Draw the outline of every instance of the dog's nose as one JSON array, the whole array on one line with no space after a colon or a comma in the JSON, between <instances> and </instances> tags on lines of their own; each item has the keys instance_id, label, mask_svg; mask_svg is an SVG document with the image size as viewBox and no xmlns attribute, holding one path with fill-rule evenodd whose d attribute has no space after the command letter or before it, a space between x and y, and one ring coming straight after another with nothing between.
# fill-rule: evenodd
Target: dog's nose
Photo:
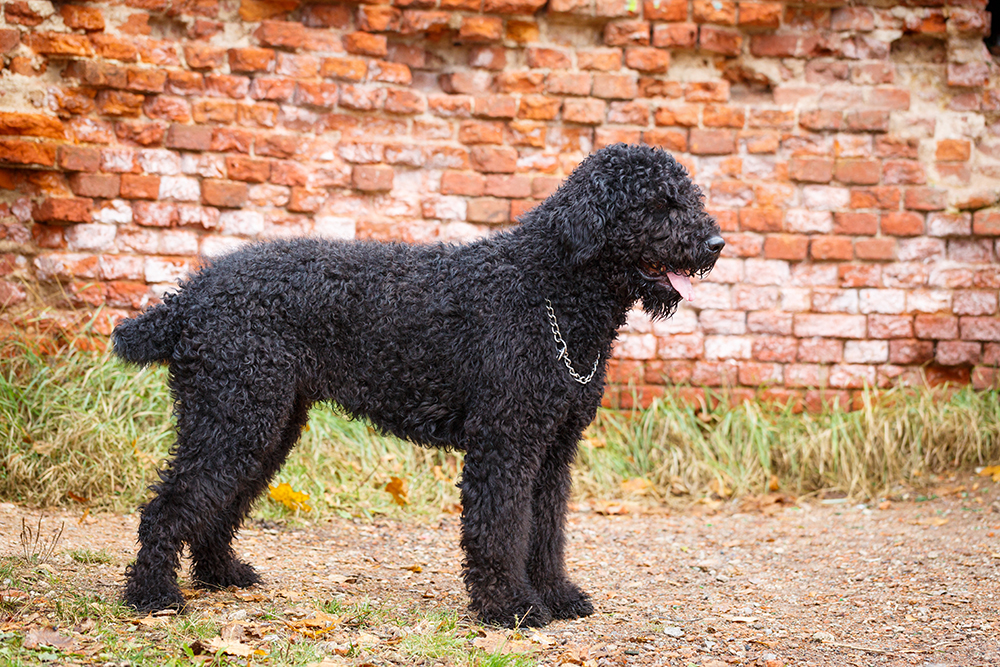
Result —
<instances>
[{"instance_id":1,"label":"dog's nose","mask_svg":"<svg viewBox=\"0 0 1000 667\"><path fill-rule=\"evenodd\" d=\"M724 239L720 236L713 236L706 241L706 246L712 253L717 254L721 252L725 245Z\"/></svg>"}]
</instances>

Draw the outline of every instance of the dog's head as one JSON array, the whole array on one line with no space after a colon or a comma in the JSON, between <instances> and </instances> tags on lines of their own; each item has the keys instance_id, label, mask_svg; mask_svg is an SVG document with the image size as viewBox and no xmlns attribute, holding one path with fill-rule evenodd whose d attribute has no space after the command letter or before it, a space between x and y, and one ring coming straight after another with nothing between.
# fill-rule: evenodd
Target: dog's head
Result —
<instances>
[{"instance_id":1,"label":"dog's head","mask_svg":"<svg viewBox=\"0 0 1000 667\"><path fill-rule=\"evenodd\" d=\"M702 192L691 180L684 167L665 151L649 147L618 144L597 151L583 161L560 188L561 200L554 214L556 230L572 263L580 265L595 261L616 267L616 280L654 317L670 316L682 298L691 299L690 276L704 276L712 269L724 245L718 225L705 210Z\"/></svg>"}]
</instances>

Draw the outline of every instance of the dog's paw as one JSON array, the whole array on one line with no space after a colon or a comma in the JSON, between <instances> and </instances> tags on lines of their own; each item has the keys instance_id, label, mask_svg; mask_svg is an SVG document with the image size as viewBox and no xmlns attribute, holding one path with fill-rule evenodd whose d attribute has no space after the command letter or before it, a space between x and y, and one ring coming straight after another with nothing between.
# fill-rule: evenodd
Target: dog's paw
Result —
<instances>
[{"instance_id":1,"label":"dog's paw","mask_svg":"<svg viewBox=\"0 0 1000 667\"><path fill-rule=\"evenodd\" d=\"M543 596L552 613L553 619L568 620L588 616L594 613L594 608L589 596L578 587L570 582L566 582L553 591L543 592Z\"/></svg>"},{"instance_id":2,"label":"dog's paw","mask_svg":"<svg viewBox=\"0 0 1000 667\"><path fill-rule=\"evenodd\" d=\"M125 592L124 603L140 614L155 612L171 609L183 612L186 605L186 601L179 589L174 585L171 589L156 590L147 588L135 590L139 587L128 587Z\"/></svg>"},{"instance_id":3,"label":"dog's paw","mask_svg":"<svg viewBox=\"0 0 1000 667\"><path fill-rule=\"evenodd\" d=\"M234 559L222 567L215 567L211 568L195 566L193 576L195 587L209 589L223 589L232 586L243 588L262 583L262 579L251 565Z\"/></svg>"},{"instance_id":4,"label":"dog's paw","mask_svg":"<svg viewBox=\"0 0 1000 667\"><path fill-rule=\"evenodd\" d=\"M504 608L493 608L480 610L479 617L484 624L510 628L537 627L545 626L554 619L550 609L540 602L523 602Z\"/></svg>"}]
</instances>

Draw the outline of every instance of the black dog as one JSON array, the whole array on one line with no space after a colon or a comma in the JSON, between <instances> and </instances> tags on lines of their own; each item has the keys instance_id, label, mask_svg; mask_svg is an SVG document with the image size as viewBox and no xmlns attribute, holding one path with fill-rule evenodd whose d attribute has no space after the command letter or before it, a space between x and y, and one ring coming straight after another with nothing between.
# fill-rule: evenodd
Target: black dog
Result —
<instances>
[{"instance_id":1,"label":"black dog","mask_svg":"<svg viewBox=\"0 0 1000 667\"><path fill-rule=\"evenodd\" d=\"M139 317L121 322L114 332L114 352L135 363L168 362L177 422L175 454L142 512L137 559L127 570L126 602L139 611L184 607L175 576L183 543L189 545L196 584L206 587L248 586L261 581L251 566L236 559L230 543L253 502L265 489L299 437L313 402L330 401L387 432L423 445L453 447L466 452L461 484L464 578L474 611L487 623L534 626L593 613L588 596L569 580L564 568L564 520L576 445L601 401L605 368L618 329L637 300L652 317L668 317L691 288L688 276L711 270L724 244L717 225L704 210L702 193L670 155L647 147L615 145L586 158L556 193L525 215L519 227L470 244L417 246L305 239L256 244L217 260L185 281L180 290Z\"/></svg>"}]
</instances>

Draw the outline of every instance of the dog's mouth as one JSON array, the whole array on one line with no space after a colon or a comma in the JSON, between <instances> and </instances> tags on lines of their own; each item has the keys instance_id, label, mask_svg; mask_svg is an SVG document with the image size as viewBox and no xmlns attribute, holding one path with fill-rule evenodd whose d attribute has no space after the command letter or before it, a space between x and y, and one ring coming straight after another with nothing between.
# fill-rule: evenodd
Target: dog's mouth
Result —
<instances>
[{"instance_id":1,"label":"dog's mouth","mask_svg":"<svg viewBox=\"0 0 1000 667\"><path fill-rule=\"evenodd\" d=\"M684 299L688 301L693 301L693 290L690 278L696 275L702 276L708 272L711 268L699 270L677 270L664 264L654 261L644 259L639 262L637 270L641 277L648 281L664 287L670 287Z\"/></svg>"}]
</instances>

